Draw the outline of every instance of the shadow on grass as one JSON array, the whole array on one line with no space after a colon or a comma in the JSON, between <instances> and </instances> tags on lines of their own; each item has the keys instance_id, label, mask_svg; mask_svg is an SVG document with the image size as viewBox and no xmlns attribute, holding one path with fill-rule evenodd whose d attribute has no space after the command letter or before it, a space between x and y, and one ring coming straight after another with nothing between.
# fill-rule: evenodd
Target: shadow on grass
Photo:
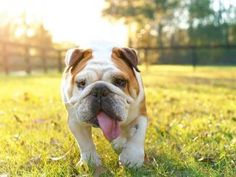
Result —
<instances>
[{"instance_id":1,"label":"shadow on grass","mask_svg":"<svg viewBox=\"0 0 236 177\"><path fill-rule=\"evenodd\" d=\"M168 156L167 154L157 154L159 155L155 155L149 158L143 167L139 169L126 169L126 172L127 176L137 176L135 177L144 176L168 176L187 177L202 177L206 175L202 173L197 169L199 168L192 166L187 165L189 164L184 164L177 160Z\"/></svg>"},{"instance_id":2,"label":"shadow on grass","mask_svg":"<svg viewBox=\"0 0 236 177\"><path fill-rule=\"evenodd\" d=\"M86 175L90 176L90 175L94 176L109 177L115 176L140 177L151 177L162 176L189 177L202 177L207 175L202 173L195 167L188 166L180 163L176 160L169 157L165 154L159 154L161 155L151 157L150 159L146 161L143 167L137 168L128 168L117 166L117 169L112 169L106 168L105 173L100 173L100 175L97 175L95 171L95 174L94 171L90 169L90 173L83 173L74 171L73 177L75 175Z\"/></svg>"}]
</instances>

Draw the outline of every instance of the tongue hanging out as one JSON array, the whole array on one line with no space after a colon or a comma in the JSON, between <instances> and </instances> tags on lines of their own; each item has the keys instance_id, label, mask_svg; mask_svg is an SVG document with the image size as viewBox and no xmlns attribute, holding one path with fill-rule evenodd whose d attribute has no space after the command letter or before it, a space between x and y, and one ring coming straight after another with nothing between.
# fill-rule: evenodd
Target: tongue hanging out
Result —
<instances>
[{"instance_id":1,"label":"tongue hanging out","mask_svg":"<svg viewBox=\"0 0 236 177\"><path fill-rule=\"evenodd\" d=\"M100 112L97 116L98 121L99 125L101 128L105 137L110 141L112 141L112 140L117 138L120 134L120 129L119 122L116 120L114 120L106 115L104 112Z\"/></svg>"}]
</instances>

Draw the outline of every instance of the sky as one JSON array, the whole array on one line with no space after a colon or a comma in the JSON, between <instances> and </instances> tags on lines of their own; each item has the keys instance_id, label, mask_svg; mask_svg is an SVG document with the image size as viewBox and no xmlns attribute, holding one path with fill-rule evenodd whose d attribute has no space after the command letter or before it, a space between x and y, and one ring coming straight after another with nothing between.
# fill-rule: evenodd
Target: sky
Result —
<instances>
[{"instance_id":1,"label":"sky","mask_svg":"<svg viewBox=\"0 0 236 177\"><path fill-rule=\"evenodd\" d=\"M43 22L46 28L53 36L53 40L56 42L65 42L69 41L74 43L79 44L89 43L90 41L99 40L111 41L116 43L122 45L126 44L127 40L127 29L122 22L112 23L102 17L101 13L104 6L104 0L37 0L0 0L0 24L8 21L17 20L16 16L18 16L24 12L27 14L27 21L33 21L35 20ZM219 1L223 2L225 7L231 4L236 4L236 0L214 0L214 5L213 3L215 9L219 8Z\"/></svg>"},{"instance_id":2,"label":"sky","mask_svg":"<svg viewBox=\"0 0 236 177\"><path fill-rule=\"evenodd\" d=\"M127 39L127 30L122 22L112 23L102 17L101 13L104 6L104 0L39 0L0 0L0 21L4 22L4 20L11 20L15 18L23 12L26 12L28 21L38 20L43 22L47 30L49 30L53 36L53 40L57 42L61 42L68 41L74 42L78 44L82 43L86 43L93 40L103 40L116 42L118 44L125 44Z\"/></svg>"}]
</instances>

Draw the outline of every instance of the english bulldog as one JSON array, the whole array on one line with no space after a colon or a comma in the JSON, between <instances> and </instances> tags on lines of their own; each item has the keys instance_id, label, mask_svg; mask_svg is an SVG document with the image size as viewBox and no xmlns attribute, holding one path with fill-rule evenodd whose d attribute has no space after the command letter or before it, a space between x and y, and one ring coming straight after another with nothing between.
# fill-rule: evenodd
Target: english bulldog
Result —
<instances>
[{"instance_id":1,"label":"english bulldog","mask_svg":"<svg viewBox=\"0 0 236 177\"><path fill-rule=\"evenodd\" d=\"M83 49L79 48L69 49L66 54L65 61L66 66L62 82L62 95L68 114L68 125L77 142L80 149L80 159L79 163L87 163L94 166L101 166L101 162L92 139L91 130L92 127L99 127L102 131L106 139L110 141L115 151L119 153L119 160L122 165L130 167L139 167L143 165L144 159L144 146L146 130L148 122L146 110L144 89L140 73L140 71L137 66L138 62L138 58L135 49L110 46L101 45Z\"/></svg>"}]
</instances>

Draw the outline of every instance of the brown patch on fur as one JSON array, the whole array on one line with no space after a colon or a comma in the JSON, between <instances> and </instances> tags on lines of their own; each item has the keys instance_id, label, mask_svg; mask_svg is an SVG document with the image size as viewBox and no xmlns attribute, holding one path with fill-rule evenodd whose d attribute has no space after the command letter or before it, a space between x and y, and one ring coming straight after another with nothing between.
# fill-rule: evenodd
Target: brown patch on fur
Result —
<instances>
[{"instance_id":1,"label":"brown patch on fur","mask_svg":"<svg viewBox=\"0 0 236 177\"><path fill-rule=\"evenodd\" d=\"M128 84L126 88L125 89L125 93L130 95L133 96L133 95L132 89L134 89L136 93L136 97L138 95L139 91L138 81L137 80L134 73L133 68L132 68L129 66L127 64L121 57L120 59L119 52L119 48L113 48L112 53L112 59L119 70L120 68L121 73L124 77L124 78L128 80Z\"/></svg>"},{"instance_id":2,"label":"brown patch on fur","mask_svg":"<svg viewBox=\"0 0 236 177\"><path fill-rule=\"evenodd\" d=\"M80 61L70 68L70 72L72 76L72 80L74 83L75 76L85 67L87 63L92 57L92 50L90 49L88 49L83 52L83 57Z\"/></svg>"},{"instance_id":3,"label":"brown patch on fur","mask_svg":"<svg viewBox=\"0 0 236 177\"><path fill-rule=\"evenodd\" d=\"M88 50L84 50L81 58L77 58L78 61L76 62L71 66L68 65L64 72L64 76L63 76L65 80L69 80L70 83L71 81L71 87L68 91L68 93L67 93L70 98L72 95L72 93L73 87L72 87L75 81L75 76L85 67L87 62L92 58L92 50L90 49L86 49Z\"/></svg>"},{"instance_id":4,"label":"brown patch on fur","mask_svg":"<svg viewBox=\"0 0 236 177\"><path fill-rule=\"evenodd\" d=\"M141 71L137 68L138 62L138 57L135 50L132 48L123 47L121 48L113 48L113 51L116 52L120 59L121 57L129 66L133 68L138 72L139 72Z\"/></svg>"}]
</instances>

